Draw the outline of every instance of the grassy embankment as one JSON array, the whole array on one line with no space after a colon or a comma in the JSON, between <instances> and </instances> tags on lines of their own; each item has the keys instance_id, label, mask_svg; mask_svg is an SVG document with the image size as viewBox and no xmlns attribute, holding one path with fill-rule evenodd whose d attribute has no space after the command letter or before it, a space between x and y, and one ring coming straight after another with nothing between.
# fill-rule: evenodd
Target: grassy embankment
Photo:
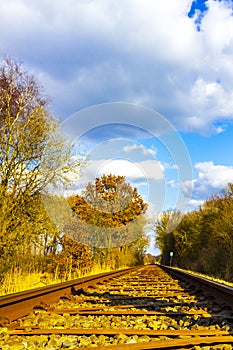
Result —
<instances>
[{"instance_id":1,"label":"grassy embankment","mask_svg":"<svg viewBox=\"0 0 233 350\"><path fill-rule=\"evenodd\" d=\"M45 286L48 285L57 283L64 282L64 279L60 278L48 273L36 272L27 272L29 273L24 272L19 269L15 270L7 273L6 274L2 283L0 286L0 296L13 293ZM111 268L105 267L107 268L102 269L98 266L94 266L88 273L81 273L80 274L78 270L72 277L72 279L83 277L90 275L94 275L99 273L111 271Z\"/></svg>"}]
</instances>

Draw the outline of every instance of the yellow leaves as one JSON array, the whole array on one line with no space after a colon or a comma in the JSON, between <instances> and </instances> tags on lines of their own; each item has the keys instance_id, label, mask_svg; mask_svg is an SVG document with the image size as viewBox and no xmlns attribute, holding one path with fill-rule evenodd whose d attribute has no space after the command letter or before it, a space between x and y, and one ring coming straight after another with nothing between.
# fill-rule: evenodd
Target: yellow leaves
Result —
<instances>
[{"instance_id":1,"label":"yellow leaves","mask_svg":"<svg viewBox=\"0 0 233 350\"><path fill-rule=\"evenodd\" d=\"M100 178L95 178L95 184L88 183L87 187L82 196L77 195L72 201L72 208L79 218L91 225L96 226L110 228L123 226L132 221L140 215L145 213L147 205L138 193L136 189L132 189L130 185L125 182L125 177L109 174L111 175L104 175Z\"/></svg>"}]
</instances>

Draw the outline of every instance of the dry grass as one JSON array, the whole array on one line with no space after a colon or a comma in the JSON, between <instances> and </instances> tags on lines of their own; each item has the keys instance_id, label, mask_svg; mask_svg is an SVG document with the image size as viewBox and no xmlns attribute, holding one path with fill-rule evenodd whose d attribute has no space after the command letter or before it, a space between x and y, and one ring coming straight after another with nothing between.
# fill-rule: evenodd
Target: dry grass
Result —
<instances>
[{"instance_id":1,"label":"dry grass","mask_svg":"<svg viewBox=\"0 0 233 350\"><path fill-rule=\"evenodd\" d=\"M36 288L41 287L52 284L63 282L63 280L59 278L54 275L48 273L34 272L30 272L26 273L18 269L10 272L5 275L3 283L0 286L0 295L5 295ZM88 272L84 273L77 271L72 277L72 279L83 277L111 271L110 267L106 267L103 269L100 268L100 266L96 265Z\"/></svg>"},{"instance_id":2,"label":"dry grass","mask_svg":"<svg viewBox=\"0 0 233 350\"><path fill-rule=\"evenodd\" d=\"M0 287L0 295L4 295L19 292L25 290L41 287L51 283L55 283L59 282L57 281L51 276L49 276L39 272L29 272L27 273L23 272L19 269L7 273L5 274L3 282Z\"/></svg>"},{"instance_id":3,"label":"dry grass","mask_svg":"<svg viewBox=\"0 0 233 350\"><path fill-rule=\"evenodd\" d=\"M216 278L212 276L207 275L193 271L189 270L184 270L177 268L175 269L190 273L191 274L199 276L205 278L214 282L222 284L228 286L233 287L233 283L231 283L231 282Z\"/></svg>"}]
</instances>

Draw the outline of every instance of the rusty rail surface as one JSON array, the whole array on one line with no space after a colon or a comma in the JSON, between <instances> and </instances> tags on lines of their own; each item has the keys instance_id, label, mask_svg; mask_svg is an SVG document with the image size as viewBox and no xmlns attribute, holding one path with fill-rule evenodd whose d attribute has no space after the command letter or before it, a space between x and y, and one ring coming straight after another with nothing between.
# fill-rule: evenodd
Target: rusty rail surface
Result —
<instances>
[{"instance_id":1,"label":"rusty rail surface","mask_svg":"<svg viewBox=\"0 0 233 350\"><path fill-rule=\"evenodd\" d=\"M201 348L207 346L211 349L218 349L226 344L227 349L233 348L233 292L232 288L165 266L149 265L113 272L101 274L47 287L43 287L30 291L7 296L0 298L0 322L2 319L2 330L0 334L0 349L5 337L18 342L20 337L25 340L40 336L47 337L48 344L55 336L58 342L57 349L64 348L75 350L82 348L89 350L93 348L93 344L97 344L96 349L109 350L178 349L193 349L197 346ZM55 324L55 328L51 326L49 322L47 328L45 322L46 318ZM65 341L61 344L63 337L72 337ZM30 345L26 344L24 349L30 349ZM67 327L66 322L72 325ZM10 321L8 325L6 318Z\"/></svg>"},{"instance_id":2,"label":"rusty rail surface","mask_svg":"<svg viewBox=\"0 0 233 350\"><path fill-rule=\"evenodd\" d=\"M36 305L43 303L50 304L57 301L60 297L68 295L71 293L75 293L75 290L85 288L91 285L105 280L105 278L109 278L115 276L119 276L128 272L133 271L138 268L133 267L135 268L131 268L118 271L102 273L99 274L81 278L66 282L55 284L49 286L41 287L30 290L7 295L0 297L0 320L4 318L10 319L8 321L13 321L26 315L31 312Z\"/></svg>"},{"instance_id":3,"label":"rusty rail surface","mask_svg":"<svg viewBox=\"0 0 233 350\"><path fill-rule=\"evenodd\" d=\"M195 283L200 288L212 294L223 302L228 302L228 303L233 305L233 287L230 287L217 282L215 282L203 277L195 275L185 271L178 270L174 268L166 266L161 266L165 271L176 277L180 279L185 279L186 281L190 281L191 283Z\"/></svg>"}]
</instances>

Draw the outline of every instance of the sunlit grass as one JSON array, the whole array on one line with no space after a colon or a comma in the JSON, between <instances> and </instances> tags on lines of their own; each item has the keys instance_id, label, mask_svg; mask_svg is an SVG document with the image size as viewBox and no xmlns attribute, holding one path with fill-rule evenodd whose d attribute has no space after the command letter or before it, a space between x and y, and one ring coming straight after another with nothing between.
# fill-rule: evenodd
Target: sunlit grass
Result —
<instances>
[{"instance_id":1,"label":"sunlit grass","mask_svg":"<svg viewBox=\"0 0 233 350\"><path fill-rule=\"evenodd\" d=\"M20 269L14 270L9 272L5 274L4 279L0 287L0 294L1 296L14 293L41 287L57 283L63 282L65 280L54 275L46 272L47 273L38 272L38 271L26 273ZM112 271L111 267L105 266L107 267L102 268L98 265L94 265L92 269L87 272L79 271L78 270L72 275L72 279L93 275L105 272L109 272Z\"/></svg>"},{"instance_id":2,"label":"sunlit grass","mask_svg":"<svg viewBox=\"0 0 233 350\"><path fill-rule=\"evenodd\" d=\"M46 285L45 279L44 278L44 274L39 272L30 272L26 273L22 271L19 269L12 271L5 274L3 282L0 287L0 294L2 295L14 293L19 292L25 290L41 287ZM52 283L55 283L51 275L51 280L48 282ZM48 280L48 275L46 279Z\"/></svg>"},{"instance_id":3,"label":"sunlit grass","mask_svg":"<svg viewBox=\"0 0 233 350\"><path fill-rule=\"evenodd\" d=\"M175 269L179 270L184 271L194 275L196 275L200 277L202 277L217 283L223 284L230 287L233 287L233 283L217 278L216 278L212 276L207 275L193 271L189 270L184 270L177 268Z\"/></svg>"}]
</instances>

